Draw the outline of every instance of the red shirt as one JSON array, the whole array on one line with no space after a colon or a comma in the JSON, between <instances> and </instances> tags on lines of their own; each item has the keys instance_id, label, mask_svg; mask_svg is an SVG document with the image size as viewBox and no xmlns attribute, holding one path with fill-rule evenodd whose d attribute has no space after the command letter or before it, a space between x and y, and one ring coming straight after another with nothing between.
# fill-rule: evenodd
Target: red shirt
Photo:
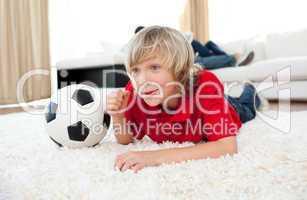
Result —
<instances>
[{"instance_id":1,"label":"red shirt","mask_svg":"<svg viewBox=\"0 0 307 200\"><path fill-rule=\"evenodd\" d=\"M134 90L130 82L127 84L126 89L131 92L129 99L128 109L125 114L129 128L135 138L140 140L146 135L156 142L161 143L165 141L178 142L193 142L197 143L203 141L215 141L221 138L231 136L235 136L241 126L241 122L237 113L224 97L224 90L223 86L216 76L213 73L203 69L198 75L193 91L189 93L179 100L179 112L175 114L166 112L159 106L153 107L146 104L140 97L136 95ZM149 113L145 110L158 112L156 113ZM200 95L208 95L205 97Z\"/></svg>"}]
</instances>

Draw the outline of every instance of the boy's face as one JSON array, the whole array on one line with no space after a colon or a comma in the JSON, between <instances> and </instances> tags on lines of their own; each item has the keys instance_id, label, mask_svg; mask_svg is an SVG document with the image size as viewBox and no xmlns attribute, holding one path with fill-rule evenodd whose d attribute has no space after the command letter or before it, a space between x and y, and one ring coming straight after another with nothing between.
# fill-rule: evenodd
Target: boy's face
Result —
<instances>
[{"instance_id":1,"label":"boy's face","mask_svg":"<svg viewBox=\"0 0 307 200\"><path fill-rule=\"evenodd\" d=\"M136 87L136 91L138 91L138 95L150 106L156 106L163 103L169 97L178 93L178 86L174 85L175 80L174 76L170 71L168 67L164 65L159 58L151 58L137 65L131 67L130 73L135 82L134 87ZM173 101L168 101L171 102Z\"/></svg>"}]
</instances>

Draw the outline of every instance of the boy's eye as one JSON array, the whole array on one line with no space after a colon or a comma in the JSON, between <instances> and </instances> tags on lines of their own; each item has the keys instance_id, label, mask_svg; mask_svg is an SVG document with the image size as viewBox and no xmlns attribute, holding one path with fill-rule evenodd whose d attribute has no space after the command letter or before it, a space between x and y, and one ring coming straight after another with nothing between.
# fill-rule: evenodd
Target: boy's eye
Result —
<instances>
[{"instance_id":1,"label":"boy's eye","mask_svg":"<svg viewBox=\"0 0 307 200\"><path fill-rule=\"evenodd\" d=\"M153 65L150 67L152 70L156 70L160 69L160 66L159 65Z\"/></svg>"},{"instance_id":2,"label":"boy's eye","mask_svg":"<svg viewBox=\"0 0 307 200\"><path fill-rule=\"evenodd\" d=\"M132 74L133 72L134 74L138 72L139 71L138 68L133 68L130 70Z\"/></svg>"}]
</instances>

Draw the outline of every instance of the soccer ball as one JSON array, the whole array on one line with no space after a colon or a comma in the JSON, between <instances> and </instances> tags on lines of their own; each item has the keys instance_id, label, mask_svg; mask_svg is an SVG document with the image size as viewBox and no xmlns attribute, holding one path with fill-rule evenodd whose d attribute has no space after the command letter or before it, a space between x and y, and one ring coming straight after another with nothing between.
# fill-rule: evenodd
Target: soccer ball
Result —
<instances>
[{"instance_id":1,"label":"soccer ball","mask_svg":"<svg viewBox=\"0 0 307 200\"><path fill-rule=\"evenodd\" d=\"M57 94L55 94L51 97L51 101L47 105L45 110L46 130L51 140L56 144L61 147L63 146L71 148L93 147L98 144L105 136L110 125L110 116L104 112L105 108L105 104L103 100L102 90L97 88L82 84L73 84L59 90Z\"/></svg>"}]
</instances>

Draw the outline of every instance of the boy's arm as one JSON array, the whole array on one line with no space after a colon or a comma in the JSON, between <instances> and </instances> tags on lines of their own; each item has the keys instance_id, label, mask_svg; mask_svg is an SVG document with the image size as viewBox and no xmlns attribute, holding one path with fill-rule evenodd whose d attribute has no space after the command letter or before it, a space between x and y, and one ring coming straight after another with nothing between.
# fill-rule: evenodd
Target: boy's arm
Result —
<instances>
[{"instance_id":1,"label":"boy's arm","mask_svg":"<svg viewBox=\"0 0 307 200\"><path fill-rule=\"evenodd\" d=\"M107 99L106 108L107 112L111 115L112 119L112 123L115 136L118 143L121 144L126 145L133 142L133 138L131 134L128 133L128 130L126 124L126 119L124 115L124 110L127 108L129 95L131 93L128 91L118 90L115 92L113 92L109 94Z\"/></svg>"},{"instance_id":2,"label":"boy's arm","mask_svg":"<svg viewBox=\"0 0 307 200\"><path fill-rule=\"evenodd\" d=\"M237 147L236 136L231 136L229 137L223 138L213 142L203 143L192 146L180 148L174 148L155 151L158 154L157 159L158 157L157 164L176 162L179 162L188 160L192 160L209 158L216 158L223 155L229 154L233 154L237 153Z\"/></svg>"},{"instance_id":3,"label":"boy's arm","mask_svg":"<svg viewBox=\"0 0 307 200\"><path fill-rule=\"evenodd\" d=\"M160 150L148 151L133 151L116 156L115 167L122 171L130 169L136 172L147 166L155 166L164 163L183 162L181 161L192 160L210 158L216 158L223 155L229 154L233 154L237 153L237 145L235 136L230 136L217 140L217 141L199 144L193 146L178 148L173 148Z\"/></svg>"},{"instance_id":4,"label":"boy's arm","mask_svg":"<svg viewBox=\"0 0 307 200\"><path fill-rule=\"evenodd\" d=\"M128 130L126 126L126 121L125 117L120 117L122 118L113 118L113 122L114 134L116 138L117 142L117 143L125 145L129 144L133 142L133 138L132 134L128 132Z\"/></svg>"}]
</instances>

